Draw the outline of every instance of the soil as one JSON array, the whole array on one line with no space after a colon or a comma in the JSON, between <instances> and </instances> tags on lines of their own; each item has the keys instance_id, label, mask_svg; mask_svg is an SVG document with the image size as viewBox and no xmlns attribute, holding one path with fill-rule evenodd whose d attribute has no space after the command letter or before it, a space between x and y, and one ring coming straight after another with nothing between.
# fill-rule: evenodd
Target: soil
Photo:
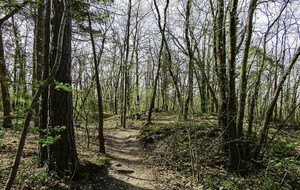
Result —
<instances>
[{"instance_id":1,"label":"soil","mask_svg":"<svg viewBox=\"0 0 300 190\"><path fill-rule=\"evenodd\" d=\"M96 136L97 136L96 128L91 127L91 142L89 148L87 148L87 140L84 133L84 128L75 129L77 135L76 139L79 158L82 166L82 170L78 179L74 178L72 184L70 181L58 180L47 177L47 167L38 168L38 152L36 140L37 134L29 133L20 166L14 189L66 189L87 190L85 189L98 190L132 190L177 189L171 187L171 181L178 181L173 173L167 174L168 171L160 167L158 163L158 159L148 150L143 147L139 139L139 134L142 127L131 126L131 128L123 129L110 125L105 130L106 150L106 154L102 155L98 153ZM2 132L4 135L1 140L0 152L1 156L0 160L2 164L0 168L0 190L5 185L9 172L9 167L12 163L18 142L20 133L10 129L6 129ZM110 160L110 166L105 168L97 167L97 159L104 156Z\"/></svg>"},{"instance_id":2,"label":"soil","mask_svg":"<svg viewBox=\"0 0 300 190\"><path fill-rule=\"evenodd\" d=\"M111 161L111 166L108 171L108 178L105 186L107 190L115 190L119 189L134 190L147 190L158 189L159 185L157 175L157 168L151 164L149 159L143 149L138 139L140 129L136 128L132 128L130 129L120 129L108 130L106 134L106 139L107 157L109 157Z\"/></svg>"}]
</instances>

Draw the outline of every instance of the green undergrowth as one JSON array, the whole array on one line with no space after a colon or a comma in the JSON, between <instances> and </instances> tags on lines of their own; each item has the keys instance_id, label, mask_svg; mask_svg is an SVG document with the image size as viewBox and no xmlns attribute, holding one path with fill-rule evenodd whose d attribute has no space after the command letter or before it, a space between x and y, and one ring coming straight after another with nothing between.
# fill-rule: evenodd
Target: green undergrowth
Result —
<instances>
[{"instance_id":1,"label":"green undergrowth","mask_svg":"<svg viewBox=\"0 0 300 190\"><path fill-rule=\"evenodd\" d=\"M233 174L227 171L227 164L228 160L227 156L223 154L221 149L222 141L222 132L217 125L217 121L215 116L202 115L192 121L184 122L177 122L173 120L162 122L162 119L156 123L146 126L141 130L140 139L143 144L151 151L151 153L156 155L160 165L170 170L178 172L182 175L188 177L195 175L194 181L199 181L195 184L203 189L267 189L271 190L292 189L297 189L300 185L300 160L299 156L300 152L300 131L288 131L294 136L283 135L284 133L279 134L266 149L263 160L256 162L247 163L248 171L244 176ZM257 142L257 137L252 139L253 143Z\"/></svg>"},{"instance_id":2,"label":"green undergrowth","mask_svg":"<svg viewBox=\"0 0 300 190\"><path fill-rule=\"evenodd\" d=\"M99 156L96 160L92 161L86 160L81 160L77 168L76 174L70 176L60 177L54 172L48 174L45 167L37 168L33 168L37 166L38 159L35 158L31 159L31 162L21 166L21 170L24 170L21 175L18 175L15 181L15 185L16 189L42 189L57 190L80 189L86 189L88 186L88 189L97 189L98 187L102 187L108 174L108 168L110 165L110 159L104 156ZM1 178L1 167L0 169L0 180Z\"/></svg>"},{"instance_id":3,"label":"green undergrowth","mask_svg":"<svg viewBox=\"0 0 300 190\"><path fill-rule=\"evenodd\" d=\"M111 164L110 159L104 156L100 156L100 157L96 159L95 164L100 167L105 168L109 167Z\"/></svg>"}]
</instances>

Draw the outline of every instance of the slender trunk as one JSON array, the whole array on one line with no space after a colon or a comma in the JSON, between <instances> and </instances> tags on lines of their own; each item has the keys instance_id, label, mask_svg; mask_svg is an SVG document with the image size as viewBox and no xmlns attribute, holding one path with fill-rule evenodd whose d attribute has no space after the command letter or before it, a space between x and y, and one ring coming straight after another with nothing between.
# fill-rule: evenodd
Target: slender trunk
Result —
<instances>
[{"instance_id":1,"label":"slender trunk","mask_svg":"<svg viewBox=\"0 0 300 190\"><path fill-rule=\"evenodd\" d=\"M239 85L240 92L239 93L238 111L237 118L237 125L238 137L241 137L243 133L243 125L244 115L246 103L247 80L247 76L246 74L248 69L247 68L248 59L249 55L249 51L252 37L252 30L253 26L252 22L255 9L256 9L257 3L258 0L252 0L250 3L249 7L247 23L246 28L246 37L244 47L243 56L241 64L240 84Z\"/></svg>"},{"instance_id":2,"label":"slender trunk","mask_svg":"<svg viewBox=\"0 0 300 190\"><path fill-rule=\"evenodd\" d=\"M44 60L43 67L43 73L42 77L44 81L47 79L49 75L49 63L50 43L50 13L51 9L49 1L46 5L46 11L44 23L44 57L43 62ZM46 135L45 129L47 129L48 125L48 101L49 89L48 87L42 92L41 96L42 98L40 108L40 119L39 124L40 134L40 138L45 138L47 134ZM40 152L40 165L44 165L48 159L48 148L44 146L40 142L39 146Z\"/></svg>"},{"instance_id":3,"label":"slender trunk","mask_svg":"<svg viewBox=\"0 0 300 190\"><path fill-rule=\"evenodd\" d=\"M90 19L90 14L88 11L89 35L90 33L90 36L92 45L93 55L94 64L95 72L95 76L97 93L98 113L98 128L99 148L99 152L105 154L105 146L103 130L103 122L104 124L103 116L103 112L102 95L100 82L99 73L99 64L97 60L96 49L93 35L92 28L91 17ZM105 34L103 37L100 55L102 55L103 49L104 49L105 37L106 39Z\"/></svg>"},{"instance_id":4,"label":"slender trunk","mask_svg":"<svg viewBox=\"0 0 300 190\"><path fill-rule=\"evenodd\" d=\"M160 67L161 69L162 55L165 43L164 37L162 37L161 44L158 57L158 65L156 74L154 82L154 87L152 96L150 106L148 113L147 123L151 123L152 111L154 107L156 94L159 77ZM169 4L169 0L167 0L164 10L164 14L163 27L161 24L161 16L156 0L154 0L155 9L158 15L158 23L161 35L164 36L165 32L166 24L167 11Z\"/></svg>"},{"instance_id":5,"label":"slender trunk","mask_svg":"<svg viewBox=\"0 0 300 190\"><path fill-rule=\"evenodd\" d=\"M129 76L128 66L129 57L130 39L130 26L131 22L130 21L131 17L132 1L133 0L129 0L128 9L128 13L126 29L125 44L126 44L125 49L125 59L123 65L123 76L124 74L123 81L123 105L122 115L121 119L122 119L121 123L123 128L126 128L126 117L127 113L128 97Z\"/></svg>"},{"instance_id":6,"label":"slender trunk","mask_svg":"<svg viewBox=\"0 0 300 190\"><path fill-rule=\"evenodd\" d=\"M218 106L219 104L218 118L219 126L224 130L223 135L223 143L224 141L223 149L226 153L228 149L229 148L227 143L229 139L228 138L227 115L227 83L226 60L226 45L225 41L226 39L225 35L224 16L224 0L218 0L217 3L217 14L214 18L214 33L216 58L217 70L217 77L219 88L218 86L219 94L219 101Z\"/></svg>"},{"instance_id":7,"label":"slender trunk","mask_svg":"<svg viewBox=\"0 0 300 190\"><path fill-rule=\"evenodd\" d=\"M2 25L0 25L0 81L2 97L3 107L3 114L4 118L2 127L3 126L5 128L10 128L12 127L12 123L10 115L11 111L11 104L10 97L9 88L8 84L9 80L7 73L7 70L5 62L4 51L3 37L2 30Z\"/></svg>"},{"instance_id":8,"label":"slender trunk","mask_svg":"<svg viewBox=\"0 0 300 190\"><path fill-rule=\"evenodd\" d=\"M282 8L279 14L276 18L270 25L266 31L264 37L263 42L264 46L263 48L263 52L257 52L262 55L261 61L258 72L256 82L255 82L253 95L251 99L251 103L249 112L248 117L248 121L247 138L250 138L252 134L252 131L254 119L254 113L255 107L259 108L256 106L258 97L259 93L260 85L261 81L261 77L264 70L264 67L266 59L266 52L267 38L271 30L275 24L281 16L281 15L287 6L287 5L289 2L288 0ZM248 150L249 154L247 156L250 160L250 150L249 152ZM259 116L259 111L257 111L258 113Z\"/></svg>"},{"instance_id":9,"label":"slender trunk","mask_svg":"<svg viewBox=\"0 0 300 190\"><path fill-rule=\"evenodd\" d=\"M278 98L281 90L285 81L289 75L291 71L298 59L300 55L300 46L295 52L295 53L278 84L277 89L276 87L274 95L272 98L271 102L266 111L264 115L263 123L263 127L261 132L260 135L259 142L255 148L254 151L253 155L254 159L260 158L259 157L259 155L263 147L264 148L265 147L268 135L269 129L270 124L273 112Z\"/></svg>"},{"instance_id":10,"label":"slender trunk","mask_svg":"<svg viewBox=\"0 0 300 190\"><path fill-rule=\"evenodd\" d=\"M184 112L183 119L186 120L188 116L190 110L191 113L192 112L193 92L193 73L194 61L193 63L194 58L194 54L192 48L190 37L190 16L191 12L192 2L191 0L188 0L186 6L185 25L185 37L188 53L188 60L189 58L188 65L188 92L187 99L186 99Z\"/></svg>"},{"instance_id":11,"label":"slender trunk","mask_svg":"<svg viewBox=\"0 0 300 190\"><path fill-rule=\"evenodd\" d=\"M241 157L242 152L239 149L239 144L237 143L238 135L237 137L236 122L236 117L237 113L236 106L236 89L235 85L236 67L235 68L236 63L237 47L236 48L237 42L237 24L238 14L237 12L238 0L232 0L230 2L230 6L229 37L229 48L228 55L229 53L228 74L228 91L227 114L227 119L229 139L229 169L234 172L238 172L242 168L241 164L242 156Z\"/></svg>"}]
</instances>

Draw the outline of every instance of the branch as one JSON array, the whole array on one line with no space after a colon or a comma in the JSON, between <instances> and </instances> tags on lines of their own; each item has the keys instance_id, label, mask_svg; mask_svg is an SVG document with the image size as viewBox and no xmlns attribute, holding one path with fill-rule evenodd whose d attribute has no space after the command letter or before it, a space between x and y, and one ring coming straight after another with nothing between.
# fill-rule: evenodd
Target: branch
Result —
<instances>
[{"instance_id":1,"label":"branch","mask_svg":"<svg viewBox=\"0 0 300 190\"><path fill-rule=\"evenodd\" d=\"M9 13L2 18L0 20L0 26L7 20L15 14L29 3L32 1L30 0L24 0L24 2L20 4L17 4L15 9L14 9Z\"/></svg>"}]
</instances>

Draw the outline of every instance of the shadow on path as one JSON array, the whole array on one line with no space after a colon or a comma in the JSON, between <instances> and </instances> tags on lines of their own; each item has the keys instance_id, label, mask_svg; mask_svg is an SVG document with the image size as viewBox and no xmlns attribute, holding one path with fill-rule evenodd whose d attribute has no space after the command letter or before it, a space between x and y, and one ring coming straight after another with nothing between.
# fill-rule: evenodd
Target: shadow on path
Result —
<instances>
[{"instance_id":1,"label":"shadow on path","mask_svg":"<svg viewBox=\"0 0 300 190\"><path fill-rule=\"evenodd\" d=\"M110 159L111 165L109 168L101 167L89 161L82 161L78 174L77 179L74 178L73 184L71 189L78 190L85 190L89 189L94 190L154 190L158 186L154 168L146 161L147 159L145 152L144 153L138 140L140 128L129 128L127 129L122 129L106 130L105 133L106 148L107 152L106 156Z\"/></svg>"}]
</instances>

